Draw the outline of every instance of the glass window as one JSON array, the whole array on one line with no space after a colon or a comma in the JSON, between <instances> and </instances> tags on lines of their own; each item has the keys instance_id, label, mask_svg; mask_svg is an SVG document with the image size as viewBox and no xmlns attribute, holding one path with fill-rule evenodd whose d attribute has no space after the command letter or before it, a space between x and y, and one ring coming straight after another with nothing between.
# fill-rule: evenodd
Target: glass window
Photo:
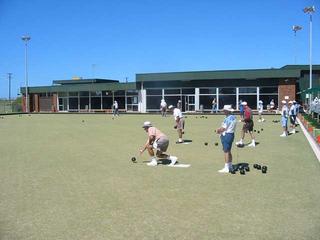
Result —
<instances>
[{"instance_id":1,"label":"glass window","mask_svg":"<svg viewBox=\"0 0 320 240\"><path fill-rule=\"evenodd\" d=\"M146 89L146 94L149 95L162 95L162 89Z\"/></svg>"},{"instance_id":2,"label":"glass window","mask_svg":"<svg viewBox=\"0 0 320 240\"><path fill-rule=\"evenodd\" d=\"M111 96L112 98L113 94L112 91L102 91L102 96Z\"/></svg>"},{"instance_id":3,"label":"glass window","mask_svg":"<svg viewBox=\"0 0 320 240\"><path fill-rule=\"evenodd\" d=\"M278 87L261 87L259 88L260 94L265 94L276 93L277 95L278 91Z\"/></svg>"},{"instance_id":4,"label":"glass window","mask_svg":"<svg viewBox=\"0 0 320 240\"><path fill-rule=\"evenodd\" d=\"M74 110L78 110L78 98L70 97L69 100L69 109Z\"/></svg>"},{"instance_id":5,"label":"glass window","mask_svg":"<svg viewBox=\"0 0 320 240\"><path fill-rule=\"evenodd\" d=\"M204 106L202 107L205 109L210 109L211 111L212 107L212 102L214 98L215 100L215 96L201 96L199 97L200 101L199 104Z\"/></svg>"},{"instance_id":6,"label":"glass window","mask_svg":"<svg viewBox=\"0 0 320 240\"><path fill-rule=\"evenodd\" d=\"M232 105L233 108L236 109L235 107L236 105L236 95L219 95L219 109L223 108L224 105Z\"/></svg>"},{"instance_id":7,"label":"glass window","mask_svg":"<svg viewBox=\"0 0 320 240\"><path fill-rule=\"evenodd\" d=\"M89 108L89 98L87 97L83 97L81 98L80 99L80 109L88 110Z\"/></svg>"},{"instance_id":8,"label":"glass window","mask_svg":"<svg viewBox=\"0 0 320 240\"><path fill-rule=\"evenodd\" d=\"M138 95L138 90L127 90L126 94L129 96L134 96Z\"/></svg>"},{"instance_id":9,"label":"glass window","mask_svg":"<svg viewBox=\"0 0 320 240\"><path fill-rule=\"evenodd\" d=\"M236 94L236 88L219 88L219 94Z\"/></svg>"},{"instance_id":10,"label":"glass window","mask_svg":"<svg viewBox=\"0 0 320 240\"><path fill-rule=\"evenodd\" d=\"M168 106L170 105L177 106L178 101L182 99L181 98L180 96L167 96L166 95L165 100ZM160 102L159 103L160 105Z\"/></svg>"},{"instance_id":11,"label":"glass window","mask_svg":"<svg viewBox=\"0 0 320 240\"><path fill-rule=\"evenodd\" d=\"M115 97L114 100L118 102L118 105L119 109L125 109L125 97Z\"/></svg>"},{"instance_id":12,"label":"glass window","mask_svg":"<svg viewBox=\"0 0 320 240\"><path fill-rule=\"evenodd\" d=\"M147 96L147 109L158 109L160 108L160 104L162 97L160 96ZM169 106L168 102L167 103Z\"/></svg>"},{"instance_id":13,"label":"glass window","mask_svg":"<svg viewBox=\"0 0 320 240\"><path fill-rule=\"evenodd\" d=\"M240 101L241 100L247 102L248 106L253 109L257 109L257 95L239 95L239 103Z\"/></svg>"},{"instance_id":14,"label":"glass window","mask_svg":"<svg viewBox=\"0 0 320 240\"><path fill-rule=\"evenodd\" d=\"M111 109L113 104L113 98L111 97L103 97L102 100L102 108L105 109Z\"/></svg>"},{"instance_id":15,"label":"glass window","mask_svg":"<svg viewBox=\"0 0 320 240\"><path fill-rule=\"evenodd\" d=\"M264 109L267 109L267 104L268 106L273 98L275 105L275 109L277 108L278 102L278 95L259 95L259 100L262 100L263 102Z\"/></svg>"},{"instance_id":16,"label":"glass window","mask_svg":"<svg viewBox=\"0 0 320 240\"><path fill-rule=\"evenodd\" d=\"M186 89L182 89L182 94L195 94L195 89L193 88L184 88Z\"/></svg>"},{"instance_id":17,"label":"glass window","mask_svg":"<svg viewBox=\"0 0 320 240\"><path fill-rule=\"evenodd\" d=\"M67 92L59 92L58 95L60 97L67 97Z\"/></svg>"},{"instance_id":18,"label":"glass window","mask_svg":"<svg viewBox=\"0 0 320 240\"><path fill-rule=\"evenodd\" d=\"M165 89L164 92L164 94L181 94L181 89Z\"/></svg>"},{"instance_id":19,"label":"glass window","mask_svg":"<svg viewBox=\"0 0 320 240\"><path fill-rule=\"evenodd\" d=\"M125 91L123 90L117 90L119 91L114 91L114 95L117 96L125 96ZM120 109L120 106L119 107Z\"/></svg>"},{"instance_id":20,"label":"glass window","mask_svg":"<svg viewBox=\"0 0 320 240\"><path fill-rule=\"evenodd\" d=\"M200 94L216 94L216 88L200 88Z\"/></svg>"},{"instance_id":21,"label":"glass window","mask_svg":"<svg viewBox=\"0 0 320 240\"><path fill-rule=\"evenodd\" d=\"M240 89L239 87L239 91L240 95L242 93L257 93L257 88L255 87L244 87L246 88L241 87Z\"/></svg>"},{"instance_id":22,"label":"glass window","mask_svg":"<svg viewBox=\"0 0 320 240\"><path fill-rule=\"evenodd\" d=\"M70 96L77 97L78 97L78 92L69 92L69 96L72 97Z\"/></svg>"},{"instance_id":23,"label":"glass window","mask_svg":"<svg viewBox=\"0 0 320 240\"><path fill-rule=\"evenodd\" d=\"M89 92L87 91L80 91L80 97L87 96L89 96Z\"/></svg>"},{"instance_id":24,"label":"glass window","mask_svg":"<svg viewBox=\"0 0 320 240\"><path fill-rule=\"evenodd\" d=\"M96 92L91 92L91 95L92 97L97 96L101 96L102 92L100 91L94 91Z\"/></svg>"},{"instance_id":25,"label":"glass window","mask_svg":"<svg viewBox=\"0 0 320 240\"><path fill-rule=\"evenodd\" d=\"M138 104L138 97L134 96L135 97L127 97L127 104Z\"/></svg>"},{"instance_id":26,"label":"glass window","mask_svg":"<svg viewBox=\"0 0 320 240\"><path fill-rule=\"evenodd\" d=\"M95 97L91 98L91 109L101 109L101 98L99 97Z\"/></svg>"}]
</instances>

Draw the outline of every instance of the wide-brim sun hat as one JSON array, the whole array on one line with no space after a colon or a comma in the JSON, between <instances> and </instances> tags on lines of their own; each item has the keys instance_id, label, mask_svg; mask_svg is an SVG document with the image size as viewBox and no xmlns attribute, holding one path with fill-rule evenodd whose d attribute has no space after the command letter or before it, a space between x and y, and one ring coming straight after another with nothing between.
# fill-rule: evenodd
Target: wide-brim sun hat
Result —
<instances>
[{"instance_id":1,"label":"wide-brim sun hat","mask_svg":"<svg viewBox=\"0 0 320 240\"><path fill-rule=\"evenodd\" d=\"M259 103L263 103L263 101L261 100L259 100Z\"/></svg>"},{"instance_id":2,"label":"wide-brim sun hat","mask_svg":"<svg viewBox=\"0 0 320 240\"><path fill-rule=\"evenodd\" d=\"M246 106L247 104L248 103L244 101L240 104Z\"/></svg>"},{"instance_id":3,"label":"wide-brim sun hat","mask_svg":"<svg viewBox=\"0 0 320 240\"><path fill-rule=\"evenodd\" d=\"M142 128L145 128L152 127L152 123L149 121L145 121L143 124Z\"/></svg>"},{"instance_id":4,"label":"wide-brim sun hat","mask_svg":"<svg viewBox=\"0 0 320 240\"><path fill-rule=\"evenodd\" d=\"M173 105L168 105L170 106L167 108L171 109L175 107Z\"/></svg>"},{"instance_id":5,"label":"wide-brim sun hat","mask_svg":"<svg viewBox=\"0 0 320 240\"><path fill-rule=\"evenodd\" d=\"M284 100L282 100L281 103L285 104L288 103Z\"/></svg>"},{"instance_id":6,"label":"wide-brim sun hat","mask_svg":"<svg viewBox=\"0 0 320 240\"><path fill-rule=\"evenodd\" d=\"M224 111L233 112L234 110L231 105L224 105L223 110Z\"/></svg>"}]
</instances>

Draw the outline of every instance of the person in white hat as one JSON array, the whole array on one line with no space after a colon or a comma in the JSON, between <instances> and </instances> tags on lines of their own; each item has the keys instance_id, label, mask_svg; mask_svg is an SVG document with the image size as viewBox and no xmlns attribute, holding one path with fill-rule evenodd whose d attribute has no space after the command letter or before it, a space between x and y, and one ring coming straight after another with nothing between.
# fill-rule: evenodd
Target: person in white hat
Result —
<instances>
[{"instance_id":1,"label":"person in white hat","mask_svg":"<svg viewBox=\"0 0 320 240\"><path fill-rule=\"evenodd\" d=\"M223 148L225 164L223 168L217 172L222 173L227 173L233 170L232 161L232 154L231 152L232 144L234 140L234 133L236 128L236 124L237 122L236 117L231 113L235 110L233 109L232 109L231 105L224 105L223 109L224 113L226 116L220 128L217 129L215 133L220 134L220 137Z\"/></svg>"},{"instance_id":2,"label":"person in white hat","mask_svg":"<svg viewBox=\"0 0 320 240\"><path fill-rule=\"evenodd\" d=\"M150 162L146 164L149 166L157 166L158 163L157 158L160 159L168 159L172 162L168 165L171 166L177 163L177 157L166 154L164 153L167 151L169 144L169 138L158 129L152 126L152 123L148 121L145 121L142 127L147 133L148 134L148 138L145 144L142 149L138 150L140 151L140 155L146 150L147 150L151 158ZM153 151L156 150L156 153Z\"/></svg>"},{"instance_id":3,"label":"person in white hat","mask_svg":"<svg viewBox=\"0 0 320 240\"><path fill-rule=\"evenodd\" d=\"M289 111L290 127L291 131L290 132L291 134L295 134L296 133L295 129L296 123L296 117L297 113L296 111L297 109L295 105L295 101L289 101Z\"/></svg>"},{"instance_id":4,"label":"person in white hat","mask_svg":"<svg viewBox=\"0 0 320 240\"><path fill-rule=\"evenodd\" d=\"M177 143L182 143L184 142L182 138L184 133L184 126L185 124L184 117L180 109L176 107L176 108L172 105L171 104L168 108L169 110L173 110L173 115L175 120L175 124L174 128L177 129L178 135L178 139Z\"/></svg>"},{"instance_id":5,"label":"person in white hat","mask_svg":"<svg viewBox=\"0 0 320 240\"><path fill-rule=\"evenodd\" d=\"M288 119L288 111L287 102L284 100L283 99L281 103L283 104L281 112L281 125L283 129L283 133L279 136L282 137L287 137L288 135L287 123Z\"/></svg>"},{"instance_id":6,"label":"person in white hat","mask_svg":"<svg viewBox=\"0 0 320 240\"><path fill-rule=\"evenodd\" d=\"M251 143L247 146L251 147L255 147L255 138L253 134L253 130L254 124L252 117L252 112L251 108L247 105L247 102L242 102L242 104L244 107L244 119L242 120L244 123L241 134L241 138L240 141L236 142L236 145L244 145L244 141L245 133L249 133L251 138Z\"/></svg>"},{"instance_id":7,"label":"person in white hat","mask_svg":"<svg viewBox=\"0 0 320 240\"><path fill-rule=\"evenodd\" d=\"M263 122L266 120L262 117L263 109L263 101L261 100L259 100L258 105L258 110L259 118L258 122Z\"/></svg>"}]
</instances>

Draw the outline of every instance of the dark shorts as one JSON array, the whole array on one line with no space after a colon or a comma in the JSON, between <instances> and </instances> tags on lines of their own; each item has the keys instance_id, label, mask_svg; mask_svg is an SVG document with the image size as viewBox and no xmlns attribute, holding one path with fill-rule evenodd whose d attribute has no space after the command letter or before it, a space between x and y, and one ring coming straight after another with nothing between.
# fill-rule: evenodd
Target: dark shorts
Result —
<instances>
[{"instance_id":1,"label":"dark shorts","mask_svg":"<svg viewBox=\"0 0 320 240\"><path fill-rule=\"evenodd\" d=\"M222 134L220 138L221 138L221 142L223 147L223 151L226 152L230 152L232 147L232 144L234 140L234 133L227 133L223 136Z\"/></svg>"},{"instance_id":2,"label":"dark shorts","mask_svg":"<svg viewBox=\"0 0 320 240\"><path fill-rule=\"evenodd\" d=\"M290 117L290 121L291 125L295 125L296 119L296 115L291 115Z\"/></svg>"},{"instance_id":3,"label":"dark shorts","mask_svg":"<svg viewBox=\"0 0 320 240\"><path fill-rule=\"evenodd\" d=\"M244 132L252 132L253 130L254 125L253 120L249 120L251 121L245 121L244 126L243 124L243 128Z\"/></svg>"}]
</instances>

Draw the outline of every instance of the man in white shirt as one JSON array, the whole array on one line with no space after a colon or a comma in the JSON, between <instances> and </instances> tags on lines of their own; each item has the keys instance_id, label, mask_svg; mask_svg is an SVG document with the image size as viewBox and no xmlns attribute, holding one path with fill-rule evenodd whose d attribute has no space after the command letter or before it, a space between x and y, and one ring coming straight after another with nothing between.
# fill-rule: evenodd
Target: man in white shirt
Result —
<instances>
[{"instance_id":1,"label":"man in white shirt","mask_svg":"<svg viewBox=\"0 0 320 240\"><path fill-rule=\"evenodd\" d=\"M287 125L288 117L288 111L289 111L287 106L287 102L284 100L282 100L282 104L283 104L281 112L281 123L283 130L283 134L280 135L280 137L287 137L288 135Z\"/></svg>"},{"instance_id":2,"label":"man in white shirt","mask_svg":"<svg viewBox=\"0 0 320 240\"><path fill-rule=\"evenodd\" d=\"M170 111L171 110L173 109L173 115L175 120L175 124L174 128L177 129L178 135L179 138L177 143L182 143L184 142L182 138L182 137L184 133L184 127L185 123L183 115L180 109L178 108L176 108L172 105L171 105L168 107Z\"/></svg>"},{"instance_id":3,"label":"man in white shirt","mask_svg":"<svg viewBox=\"0 0 320 240\"><path fill-rule=\"evenodd\" d=\"M167 104L164 99L162 99L160 104L160 108L162 117L166 117L167 105Z\"/></svg>"},{"instance_id":4,"label":"man in white shirt","mask_svg":"<svg viewBox=\"0 0 320 240\"><path fill-rule=\"evenodd\" d=\"M263 122L266 120L262 117L263 109L263 101L261 100L259 100L258 105L258 110L259 118L258 122Z\"/></svg>"},{"instance_id":5,"label":"man in white shirt","mask_svg":"<svg viewBox=\"0 0 320 240\"><path fill-rule=\"evenodd\" d=\"M221 141L223 148L224 154L225 164L224 168L218 171L220 173L228 173L233 170L232 161L232 156L231 152L232 144L234 140L234 134L236 126L236 121L237 123L236 117L231 113L234 111L231 106L232 105L224 105L224 106L223 110L226 116L220 128L217 129L215 133L220 134Z\"/></svg>"}]
</instances>

